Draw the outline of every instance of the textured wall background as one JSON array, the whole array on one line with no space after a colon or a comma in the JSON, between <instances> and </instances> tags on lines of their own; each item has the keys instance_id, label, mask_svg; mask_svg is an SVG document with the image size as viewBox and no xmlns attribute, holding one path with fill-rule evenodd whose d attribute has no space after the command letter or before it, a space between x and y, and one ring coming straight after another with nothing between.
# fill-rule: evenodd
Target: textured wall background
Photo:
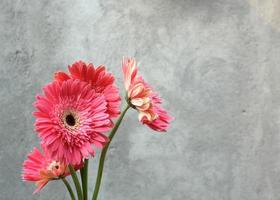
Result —
<instances>
[{"instance_id":1,"label":"textured wall background","mask_svg":"<svg viewBox=\"0 0 280 200\"><path fill-rule=\"evenodd\" d=\"M123 55L135 56L140 62L140 71L151 84L158 89L165 100L165 106L176 118L168 134L160 135L139 124L135 112L131 110L125 118L126 124L121 127L109 153L105 168L105 174L100 196L100 200L186 200L280 200L280 194L280 65L280 24L279 20L280 4L279 0L150 0L117 0L100 1L90 0L52 0L1 0L0 5L0 117L0 200L14 200L37 199L43 200L58 199L69 199L62 182L52 182L39 195L31 196L35 186L20 181L21 164L26 155L38 142L32 126L34 119L31 114L35 94L39 92L41 87L52 79L52 73L57 69L65 70L67 65L78 59L105 65L116 75L118 85L122 88L121 60ZM97 158L90 162L92 178L96 174Z\"/></svg>"}]
</instances>

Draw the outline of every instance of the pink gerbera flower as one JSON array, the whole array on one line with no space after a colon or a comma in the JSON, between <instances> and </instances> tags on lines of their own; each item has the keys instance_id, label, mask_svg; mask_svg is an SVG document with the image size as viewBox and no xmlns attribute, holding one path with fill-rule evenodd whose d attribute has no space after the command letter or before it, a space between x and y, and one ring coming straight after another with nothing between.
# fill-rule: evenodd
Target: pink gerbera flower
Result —
<instances>
[{"instance_id":1,"label":"pink gerbera flower","mask_svg":"<svg viewBox=\"0 0 280 200\"><path fill-rule=\"evenodd\" d=\"M35 182L35 183L37 187L35 191L33 192L35 193L39 191L50 181L59 179L69 175L69 171L68 167L64 164L60 162L51 159L50 156L44 148L43 149L43 153L42 153L35 147L32 152L28 155L27 160L24 161L23 166L22 179L25 181ZM76 167L76 169L78 168L80 167Z\"/></svg>"},{"instance_id":2,"label":"pink gerbera flower","mask_svg":"<svg viewBox=\"0 0 280 200\"><path fill-rule=\"evenodd\" d=\"M60 84L56 81L49 84L43 88L44 94L41 96L37 96L37 100L34 104L37 110L34 114L36 120L35 124L36 130L42 140L42 144L46 146L52 158L61 162L74 165L79 164L82 160L82 158L87 158L91 155L94 155L94 151L91 146L92 144L98 147L103 147L108 139L103 133L109 130L110 124L109 115L106 113L107 109L107 104L103 96L98 95L91 87L88 83L72 79L70 79Z\"/></svg>"},{"instance_id":3,"label":"pink gerbera flower","mask_svg":"<svg viewBox=\"0 0 280 200\"><path fill-rule=\"evenodd\" d=\"M69 75L63 72L56 72L54 76L55 80L62 82L71 78L74 79L78 79L82 81L84 81L90 84L91 86L95 91L97 93L104 95L105 99L107 103L107 111L106 111L110 116L110 118L116 117L119 115L120 111L120 107L121 99L119 95L119 92L117 88L114 83L115 80L113 75L111 73L107 72L104 66L100 66L96 68L94 66L92 63L86 64L86 63L82 61L77 61L79 62L75 62L72 66L68 66L69 71L70 73Z\"/></svg>"},{"instance_id":4,"label":"pink gerbera flower","mask_svg":"<svg viewBox=\"0 0 280 200\"><path fill-rule=\"evenodd\" d=\"M127 91L127 100L129 104L139 112L139 121L145 124L154 130L162 132L166 131L172 118L168 114L161 106L161 100L158 95L158 94L154 92L152 88L145 82L141 76L137 76L137 68L136 61L131 58L124 58L122 64L125 81L125 87Z\"/></svg>"}]
</instances>

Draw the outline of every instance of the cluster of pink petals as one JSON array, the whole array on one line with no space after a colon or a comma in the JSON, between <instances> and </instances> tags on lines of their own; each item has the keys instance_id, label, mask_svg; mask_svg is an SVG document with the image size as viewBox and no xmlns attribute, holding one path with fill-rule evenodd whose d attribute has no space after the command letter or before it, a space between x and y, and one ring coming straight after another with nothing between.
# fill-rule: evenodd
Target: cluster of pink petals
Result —
<instances>
[{"instance_id":1,"label":"cluster of pink petals","mask_svg":"<svg viewBox=\"0 0 280 200\"><path fill-rule=\"evenodd\" d=\"M138 110L139 114L139 121L145 124L154 130L161 132L165 132L169 125L172 118L168 114L161 106L162 102L157 93L155 93L151 87L145 82L141 76L137 76L137 72L138 68L135 60L131 58L124 58L122 65L124 75L125 83L125 88L127 91L127 98L129 102L134 108Z\"/></svg>"},{"instance_id":2,"label":"cluster of pink petals","mask_svg":"<svg viewBox=\"0 0 280 200\"><path fill-rule=\"evenodd\" d=\"M33 113L36 118L35 125L36 131L38 132L43 144L48 150L52 159L68 164L76 165L82 162L82 158L89 158L90 155L94 155L94 151L91 145L94 145L98 147L103 147L108 140L106 136L102 134L110 129L111 124L107 110L107 104L103 96L95 92L88 83L74 79L70 79L60 83L56 81L49 84L43 88L43 95L37 96L37 101L33 104L37 109L37 111Z\"/></svg>"},{"instance_id":3,"label":"cluster of pink petals","mask_svg":"<svg viewBox=\"0 0 280 200\"><path fill-rule=\"evenodd\" d=\"M120 110L120 106L121 100L118 89L114 83L115 80L113 75L105 70L105 66L102 65L95 68L92 63L87 64L82 61L78 61L71 65L73 66L68 66L69 74L60 71L55 73L54 79L60 82L71 79L77 79L89 83L95 92L103 95L107 103L107 112L111 118L119 116Z\"/></svg>"},{"instance_id":4,"label":"cluster of pink petals","mask_svg":"<svg viewBox=\"0 0 280 200\"><path fill-rule=\"evenodd\" d=\"M54 74L54 81L45 86L41 95L37 95L34 105L36 111L32 114L36 117L35 128L41 140L42 153L36 148L29 154L27 159L23 164L22 180L34 182L37 187L34 193L42 189L49 181L59 179L69 175L68 165L72 165L76 171L83 166L83 159L94 156L95 152L93 146L103 148L108 141L107 136L103 134L113 127L113 118L117 117L120 113L120 108L121 100L118 89L115 85L115 79L113 75L105 70L105 66L94 67L92 63L87 64L82 61L78 61L68 67L69 73L59 71ZM139 112L139 121L156 131L162 132L166 131L172 118L168 114L161 106L162 102L158 95L141 77L137 75L137 68L136 61L131 58L124 58L122 65L125 81L126 97L129 104Z\"/></svg>"},{"instance_id":5,"label":"cluster of pink petals","mask_svg":"<svg viewBox=\"0 0 280 200\"><path fill-rule=\"evenodd\" d=\"M44 147L43 149L43 153L42 153L35 147L32 152L28 155L27 160L24 161L23 166L22 179L25 181L35 182L35 183L37 187L35 191L33 192L35 193L41 190L49 181L58 179L70 175L68 167L64 164L51 159L48 153ZM80 167L76 167L76 169L78 168Z\"/></svg>"}]
</instances>

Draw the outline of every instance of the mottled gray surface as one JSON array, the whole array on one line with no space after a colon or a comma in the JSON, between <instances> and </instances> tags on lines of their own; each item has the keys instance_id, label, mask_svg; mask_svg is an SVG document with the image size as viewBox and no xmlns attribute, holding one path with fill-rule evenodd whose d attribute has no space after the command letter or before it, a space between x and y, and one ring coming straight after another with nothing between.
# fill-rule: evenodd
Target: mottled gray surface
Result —
<instances>
[{"instance_id":1,"label":"mottled gray surface","mask_svg":"<svg viewBox=\"0 0 280 200\"><path fill-rule=\"evenodd\" d=\"M116 75L118 86L122 88L121 60L124 55L135 56L140 62L140 70L143 75L161 94L165 101L165 106L176 119L167 134L158 134L139 124L135 112L131 110L125 118L125 123L121 127L109 153L105 168L104 181L101 189L100 200L274 200L280 199L280 57L280 2L276 0L150 0L113 0L105 1L85 0L77 1L55 0L51 1L25 0L0 0L0 117L0 200L13 200L37 199L44 200L65 199L69 198L61 182L52 182L37 195L32 196L33 184L23 183L20 179L21 165L26 155L39 142L33 131L32 105L35 96L43 85L51 81L53 71L64 68L79 58L97 65L103 63ZM90 162L92 176L91 185L96 171L97 159Z\"/></svg>"}]
</instances>

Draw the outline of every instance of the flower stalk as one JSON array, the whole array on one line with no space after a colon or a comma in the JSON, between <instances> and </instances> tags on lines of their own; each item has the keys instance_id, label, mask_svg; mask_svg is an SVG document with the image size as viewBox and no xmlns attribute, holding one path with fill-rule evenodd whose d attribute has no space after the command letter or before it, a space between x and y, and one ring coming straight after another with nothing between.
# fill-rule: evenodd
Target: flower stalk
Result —
<instances>
[{"instance_id":1,"label":"flower stalk","mask_svg":"<svg viewBox=\"0 0 280 200\"><path fill-rule=\"evenodd\" d=\"M89 160L87 159L85 159L84 163L84 167L80 169L81 177L82 184L83 196L83 200L87 200L88 196L87 192L88 182L88 166Z\"/></svg>"},{"instance_id":2,"label":"flower stalk","mask_svg":"<svg viewBox=\"0 0 280 200\"><path fill-rule=\"evenodd\" d=\"M78 200L83 200L83 196L82 191L79 180L75 171L72 165L69 165L69 168L73 181L76 188L77 196L78 196Z\"/></svg>"},{"instance_id":3,"label":"flower stalk","mask_svg":"<svg viewBox=\"0 0 280 200\"><path fill-rule=\"evenodd\" d=\"M99 164L97 176L95 185L94 192L92 198L92 200L97 200L98 195L101 183L103 171L106 154L111 142L115 135L127 111L130 107L129 103L128 105L127 103L126 107L121 114L116 123L109 136L109 141L103 149L101 153L100 159L99 160Z\"/></svg>"},{"instance_id":4,"label":"flower stalk","mask_svg":"<svg viewBox=\"0 0 280 200\"><path fill-rule=\"evenodd\" d=\"M66 187L68 191L71 198L71 200L76 200L75 197L75 196L71 187L67 180L63 177L62 179L61 177L61 179Z\"/></svg>"}]
</instances>

